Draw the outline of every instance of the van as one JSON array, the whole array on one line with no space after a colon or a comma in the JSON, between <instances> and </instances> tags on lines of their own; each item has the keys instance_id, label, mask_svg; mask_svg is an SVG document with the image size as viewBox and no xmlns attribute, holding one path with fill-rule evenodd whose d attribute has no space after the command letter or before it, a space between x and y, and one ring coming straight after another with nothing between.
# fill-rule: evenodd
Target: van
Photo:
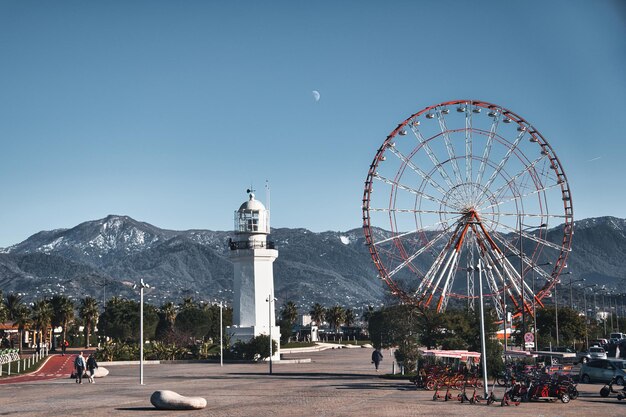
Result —
<instances>
[{"instance_id":1,"label":"van","mask_svg":"<svg viewBox=\"0 0 626 417\"><path fill-rule=\"evenodd\" d=\"M617 333L612 333L610 334L610 338L611 342L616 343L618 343L625 339L626 337L624 334L625 333L615 332Z\"/></svg>"}]
</instances>

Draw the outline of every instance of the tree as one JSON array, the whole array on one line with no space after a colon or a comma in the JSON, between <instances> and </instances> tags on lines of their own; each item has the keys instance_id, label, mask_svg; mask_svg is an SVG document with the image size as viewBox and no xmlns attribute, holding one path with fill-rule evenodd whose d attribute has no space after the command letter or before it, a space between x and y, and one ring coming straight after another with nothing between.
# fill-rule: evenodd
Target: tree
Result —
<instances>
[{"instance_id":1,"label":"tree","mask_svg":"<svg viewBox=\"0 0 626 417\"><path fill-rule=\"evenodd\" d=\"M296 322L298 315L297 308L294 302L289 301L284 304L280 313L281 319L287 321L291 326Z\"/></svg>"},{"instance_id":2,"label":"tree","mask_svg":"<svg viewBox=\"0 0 626 417\"><path fill-rule=\"evenodd\" d=\"M238 342L234 345L231 353L236 358L248 360L263 360L270 357L270 350L269 346L270 340L269 335L262 335L264 334L253 337L249 342ZM277 348L276 341L272 339L272 351L276 352Z\"/></svg>"},{"instance_id":3,"label":"tree","mask_svg":"<svg viewBox=\"0 0 626 417\"><path fill-rule=\"evenodd\" d=\"M67 327L74 321L75 315L75 307L73 302L65 295L56 295L51 298L50 303L53 312L51 325L54 327L62 326L62 340L65 341L66 337Z\"/></svg>"},{"instance_id":4,"label":"tree","mask_svg":"<svg viewBox=\"0 0 626 417\"><path fill-rule=\"evenodd\" d=\"M31 309L31 319L37 335L39 334L38 342L45 341L45 336L49 328L50 328L54 312L53 311L49 300L45 299L41 299L36 301L35 301ZM34 341L38 344L37 340Z\"/></svg>"},{"instance_id":5,"label":"tree","mask_svg":"<svg viewBox=\"0 0 626 417\"><path fill-rule=\"evenodd\" d=\"M0 290L0 323L4 323L7 319L10 319L10 316L7 307L5 300L4 302L3 292L4 291Z\"/></svg>"},{"instance_id":6,"label":"tree","mask_svg":"<svg viewBox=\"0 0 626 417\"><path fill-rule=\"evenodd\" d=\"M208 311L198 307L199 306L187 306L180 311L177 315L174 327L177 331L182 333L195 340L199 339L201 340L205 338L209 331L211 323L210 324L211 317Z\"/></svg>"},{"instance_id":7,"label":"tree","mask_svg":"<svg viewBox=\"0 0 626 417\"><path fill-rule=\"evenodd\" d=\"M347 327L349 327L353 325L355 320L355 315L353 311L354 310L348 309L345 310L345 315L344 322Z\"/></svg>"},{"instance_id":8,"label":"tree","mask_svg":"<svg viewBox=\"0 0 626 417\"><path fill-rule=\"evenodd\" d=\"M177 308L174 303L170 301L162 305L160 309L160 313L162 313L165 320L169 327L171 328L174 326L177 314Z\"/></svg>"},{"instance_id":9,"label":"tree","mask_svg":"<svg viewBox=\"0 0 626 417\"><path fill-rule=\"evenodd\" d=\"M309 313L311 315L311 319L317 326L321 326L324 320L326 312L325 308L320 304L319 303L315 303Z\"/></svg>"},{"instance_id":10,"label":"tree","mask_svg":"<svg viewBox=\"0 0 626 417\"><path fill-rule=\"evenodd\" d=\"M16 293L8 293L4 302L4 308L6 312L6 318L14 324L18 326L19 338L18 346L20 353L22 350L23 332L30 323L29 312L27 307L23 302L23 296Z\"/></svg>"},{"instance_id":11,"label":"tree","mask_svg":"<svg viewBox=\"0 0 626 417\"><path fill-rule=\"evenodd\" d=\"M127 341L139 342L139 328L140 320L139 313L140 307L138 302L114 297L107 301L105 310L99 319L98 327L104 335L120 341ZM154 339L157 325L159 320L156 308L149 304L144 304L144 340L150 340Z\"/></svg>"},{"instance_id":12,"label":"tree","mask_svg":"<svg viewBox=\"0 0 626 417\"><path fill-rule=\"evenodd\" d=\"M585 337L585 321L584 316L580 316L578 312L568 307L558 308L558 319L559 343L563 346L574 346L577 341L582 343ZM544 346L548 346L550 342L555 346L556 344L556 312L555 308L546 307L537 311L537 322L538 338Z\"/></svg>"},{"instance_id":13,"label":"tree","mask_svg":"<svg viewBox=\"0 0 626 417\"><path fill-rule=\"evenodd\" d=\"M91 333L94 329L99 317L99 309L98 302L94 297L88 296L81 300L81 304L79 308L79 314L83 322L85 331L85 348L90 348L90 337Z\"/></svg>"},{"instance_id":14,"label":"tree","mask_svg":"<svg viewBox=\"0 0 626 417\"><path fill-rule=\"evenodd\" d=\"M338 305L337 305L326 311L325 319L336 333L339 328L339 326L345 322L345 309Z\"/></svg>"}]
</instances>

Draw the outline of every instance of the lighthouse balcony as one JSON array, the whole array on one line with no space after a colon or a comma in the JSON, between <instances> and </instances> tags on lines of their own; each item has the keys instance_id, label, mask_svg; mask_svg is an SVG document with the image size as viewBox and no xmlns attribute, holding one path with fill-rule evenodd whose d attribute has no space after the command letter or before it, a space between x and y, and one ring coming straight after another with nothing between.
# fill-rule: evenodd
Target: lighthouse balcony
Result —
<instances>
[{"instance_id":1,"label":"lighthouse balcony","mask_svg":"<svg viewBox=\"0 0 626 417\"><path fill-rule=\"evenodd\" d=\"M233 241L232 238L229 242L229 246L230 250L249 249L275 249L275 245L273 241Z\"/></svg>"}]
</instances>

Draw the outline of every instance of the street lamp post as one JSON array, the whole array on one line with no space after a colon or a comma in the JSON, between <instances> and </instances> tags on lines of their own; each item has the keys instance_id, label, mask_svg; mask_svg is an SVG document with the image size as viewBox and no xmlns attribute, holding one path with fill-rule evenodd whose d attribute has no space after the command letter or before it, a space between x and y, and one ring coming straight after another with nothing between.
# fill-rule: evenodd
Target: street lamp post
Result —
<instances>
[{"instance_id":1,"label":"street lamp post","mask_svg":"<svg viewBox=\"0 0 626 417\"><path fill-rule=\"evenodd\" d=\"M555 323L556 329L555 327L556 333L556 345L559 346L559 335L558 314L558 286L559 282L558 280L555 286Z\"/></svg>"},{"instance_id":2,"label":"street lamp post","mask_svg":"<svg viewBox=\"0 0 626 417\"><path fill-rule=\"evenodd\" d=\"M606 331L606 309L605 298L605 294L606 293L602 292L602 305L603 313L602 318L603 316L604 337L606 337L607 332ZM604 291L604 287L603 285L603 289Z\"/></svg>"},{"instance_id":3,"label":"street lamp post","mask_svg":"<svg viewBox=\"0 0 626 417\"><path fill-rule=\"evenodd\" d=\"M573 283L582 282L586 281L585 280L584 278L580 279L574 280L570 278L569 284L570 290L570 308L573 309L573 292L572 287L573 289Z\"/></svg>"},{"instance_id":4,"label":"street lamp post","mask_svg":"<svg viewBox=\"0 0 626 417\"><path fill-rule=\"evenodd\" d=\"M220 311L220 366L223 366L223 301L220 301L219 305Z\"/></svg>"},{"instance_id":5,"label":"street lamp post","mask_svg":"<svg viewBox=\"0 0 626 417\"><path fill-rule=\"evenodd\" d=\"M268 316L269 338L269 374L272 375L272 358L273 354L272 331L272 302L276 302L276 298L272 297L272 294L270 294L266 300L268 303Z\"/></svg>"},{"instance_id":6,"label":"street lamp post","mask_svg":"<svg viewBox=\"0 0 626 417\"><path fill-rule=\"evenodd\" d=\"M555 287L555 315L556 337L556 343L558 347L559 345L559 333L558 312L558 284L562 281L558 280L557 281ZM563 275L571 275L572 271L568 271L562 274Z\"/></svg>"},{"instance_id":7,"label":"street lamp post","mask_svg":"<svg viewBox=\"0 0 626 417\"><path fill-rule=\"evenodd\" d=\"M588 288L592 288L597 286L597 284L590 284L592 285L584 286L583 289L584 306L585 318L585 330L586 348L588 351L589 347L588 326L589 325L587 308L586 297L586 289Z\"/></svg>"},{"instance_id":8,"label":"street lamp post","mask_svg":"<svg viewBox=\"0 0 626 417\"><path fill-rule=\"evenodd\" d=\"M615 331L615 327L613 325L613 303L612 305L611 300L613 297L613 292L610 292L609 295L609 314L611 317L611 332L613 332Z\"/></svg>"},{"instance_id":9,"label":"street lamp post","mask_svg":"<svg viewBox=\"0 0 626 417\"><path fill-rule=\"evenodd\" d=\"M480 259L477 266L479 274L479 286L480 308L480 324L481 344L481 348L483 377L484 391L484 398L488 397L487 365L486 346L485 330L484 317L484 307L482 279L482 265ZM487 266L487 269L490 269L490 266Z\"/></svg>"},{"instance_id":10,"label":"street lamp post","mask_svg":"<svg viewBox=\"0 0 626 417\"><path fill-rule=\"evenodd\" d=\"M520 267L521 300L521 334L524 352L526 349L524 338L526 331L526 314L525 291L524 268L523 252L523 248L522 239L524 231L529 231L547 227L547 224L543 223L538 226L526 227L525 229L520 215L519 222L519 245ZM533 293L533 299L535 296Z\"/></svg>"},{"instance_id":11,"label":"street lamp post","mask_svg":"<svg viewBox=\"0 0 626 417\"><path fill-rule=\"evenodd\" d=\"M139 287L140 289L140 376L140 385L144 385L143 378L144 374L143 370L144 360L144 351L143 320L144 288L149 288L151 287L142 280L141 278Z\"/></svg>"}]
</instances>

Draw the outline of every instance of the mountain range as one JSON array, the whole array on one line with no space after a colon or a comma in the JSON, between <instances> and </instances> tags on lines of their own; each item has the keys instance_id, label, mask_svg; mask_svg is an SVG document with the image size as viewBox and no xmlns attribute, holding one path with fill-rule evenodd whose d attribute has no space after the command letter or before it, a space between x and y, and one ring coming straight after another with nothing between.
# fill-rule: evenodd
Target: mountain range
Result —
<instances>
[{"instance_id":1,"label":"mountain range","mask_svg":"<svg viewBox=\"0 0 626 417\"><path fill-rule=\"evenodd\" d=\"M0 250L0 289L5 292L20 292L27 301L60 293L77 299L90 295L102 300L114 296L133 298L139 297L132 285L142 279L152 287L144 293L147 301L159 306L166 301L180 302L185 297L208 301L232 300L233 268L228 258L228 241L234 232L201 230L177 231L162 229L126 216L110 215L103 219L84 222L72 228L39 232L20 243ZM344 232L329 232L315 233L305 229L274 228L270 236L279 251L279 256L274 265L276 295L280 302L293 301L301 308L308 309L315 301L327 306L338 304L353 308L380 304L385 297L386 291L374 268L360 228ZM576 221L573 249L568 260L570 275L563 281L585 279L586 283L604 285L622 292L626 291L626 220L613 217L601 217Z\"/></svg>"}]
</instances>

